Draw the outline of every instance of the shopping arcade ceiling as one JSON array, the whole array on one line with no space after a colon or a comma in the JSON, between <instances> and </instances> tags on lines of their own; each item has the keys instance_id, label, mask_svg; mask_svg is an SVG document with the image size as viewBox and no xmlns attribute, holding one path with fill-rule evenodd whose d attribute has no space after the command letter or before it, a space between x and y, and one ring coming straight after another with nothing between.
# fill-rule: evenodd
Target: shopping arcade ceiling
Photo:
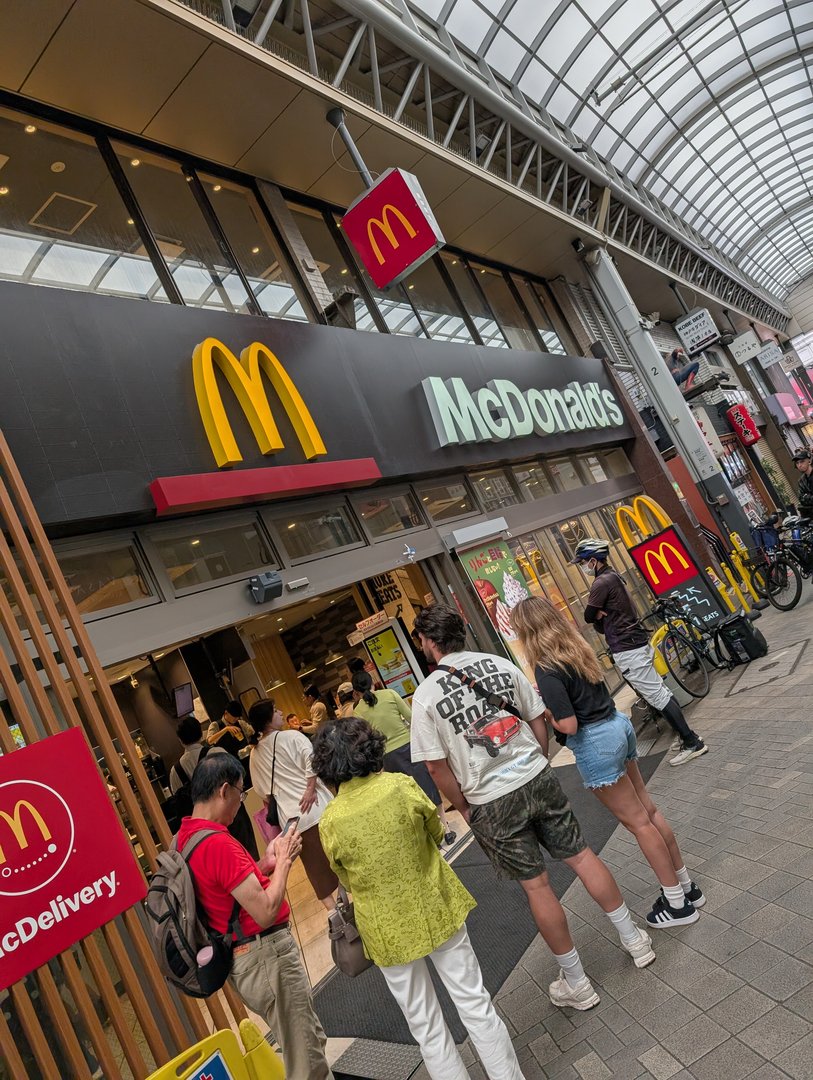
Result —
<instances>
[{"instance_id":1,"label":"shopping arcade ceiling","mask_svg":"<svg viewBox=\"0 0 813 1080\"><path fill-rule=\"evenodd\" d=\"M808 173L813 154L813 88L809 66L813 63L813 1L804 0L504 0L406 0L413 13L442 27L462 49L480 58L573 133L574 141L591 148L632 182L643 187L737 263L740 269L773 295L781 297L813 271L813 194Z\"/></svg>"}]
</instances>

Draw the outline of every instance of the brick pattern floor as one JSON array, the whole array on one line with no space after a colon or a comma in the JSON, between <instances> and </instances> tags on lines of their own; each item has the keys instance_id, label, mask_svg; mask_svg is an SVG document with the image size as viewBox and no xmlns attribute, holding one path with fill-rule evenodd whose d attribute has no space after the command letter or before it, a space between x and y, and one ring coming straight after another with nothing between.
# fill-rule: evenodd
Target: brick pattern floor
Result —
<instances>
[{"instance_id":1,"label":"brick pattern floor","mask_svg":"<svg viewBox=\"0 0 813 1080\"><path fill-rule=\"evenodd\" d=\"M770 642L770 654L760 680L748 673L748 688L736 692L737 681L747 668L714 674L710 695L689 710L690 722L708 742L710 754L679 768L671 768L666 757L648 786L675 829L688 867L708 896L698 923L680 930L652 932L658 960L646 970L637 970L618 946L614 930L577 881L563 899L585 967L602 998L598 1007L585 1013L553 1008L545 989L556 974L553 959L538 937L495 999L514 1039L526 1080L555 1077L564 1080L738 1080L813 1079L813 644L807 643L789 674L785 650L809 637L813 590L806 584L802 603L791 613L766 612L758 624ZM631 909L642 918L658 894L654 876L628 833L619 827L603 850ZM485 1074L467 1045L464 1050L473 1080L484 1080ZM671 739L664 735L654 749L665 749Z\"/></svg>"}]
</instances>

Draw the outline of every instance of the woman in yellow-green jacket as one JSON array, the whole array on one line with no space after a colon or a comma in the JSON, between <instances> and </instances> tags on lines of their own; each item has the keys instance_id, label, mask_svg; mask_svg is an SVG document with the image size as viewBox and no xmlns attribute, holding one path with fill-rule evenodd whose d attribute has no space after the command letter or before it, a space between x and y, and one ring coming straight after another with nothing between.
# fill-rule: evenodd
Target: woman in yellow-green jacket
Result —
<instances>
[{"instance_id":1,"label":"woman in yellow-green jacket","mask_svg":"<svg viewBox=\"0 0 813 1080\"><path fill-rule=\"evenodd\" d=\"M444 831L435 807L412 779L404 774L382 772L386 738L365 721L353 716L322 727L313 741L312 769L337 795L324 812L319 824L323 850L341 882L353 897L357 924L368 956L378 965L417 1042L432 1080L468 1080L469 1076L442 1015L425 960L430 959L445 985L491 1080L523 1080L506 1027L494 1009L466 931L465 918L476 903L438 851Z\"/></svg>"}]
</instances>

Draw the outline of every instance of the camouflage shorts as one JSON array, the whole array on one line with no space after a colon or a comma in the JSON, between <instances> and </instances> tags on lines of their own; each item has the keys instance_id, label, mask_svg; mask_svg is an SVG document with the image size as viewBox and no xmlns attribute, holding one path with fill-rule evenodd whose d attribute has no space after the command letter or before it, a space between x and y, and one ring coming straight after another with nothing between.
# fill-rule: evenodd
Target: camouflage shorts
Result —
<instances>
[{"instance_id":1,"label":"camouflage shorts","mask_svg":"<svg viewBox=\"0 0 813 1080\"><path fill-rule=\"evenodd\" d=\"M567 859L580 853L587 846L576 818L549 764L544 770L522 787L486 804L472 806L470 824L475 837L493 864L499 877L517 880L529 880L542 874L546 869L542 846L554 859Z\"/></svg>"}]
</instances>

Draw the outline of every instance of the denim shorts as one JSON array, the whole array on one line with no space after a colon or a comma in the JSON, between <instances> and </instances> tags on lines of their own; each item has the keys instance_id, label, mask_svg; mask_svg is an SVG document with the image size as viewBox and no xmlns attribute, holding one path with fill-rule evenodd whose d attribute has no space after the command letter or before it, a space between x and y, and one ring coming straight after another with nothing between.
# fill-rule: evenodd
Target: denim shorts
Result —
<instances>
[{"instance_id":1,"label":"denim shorts","mask_svg":"<svg viewBox=\"0 0 813 1080\"><path fill-rule=\"evenodd\" d=\"M572 750L585 787L592 789L612 785L625 775L627 763L638 758L636 738L630 719L623 713L616 711L606 720L578 727L576 735L567 735L567 746Z\"/></svg>"}]
</instances>

